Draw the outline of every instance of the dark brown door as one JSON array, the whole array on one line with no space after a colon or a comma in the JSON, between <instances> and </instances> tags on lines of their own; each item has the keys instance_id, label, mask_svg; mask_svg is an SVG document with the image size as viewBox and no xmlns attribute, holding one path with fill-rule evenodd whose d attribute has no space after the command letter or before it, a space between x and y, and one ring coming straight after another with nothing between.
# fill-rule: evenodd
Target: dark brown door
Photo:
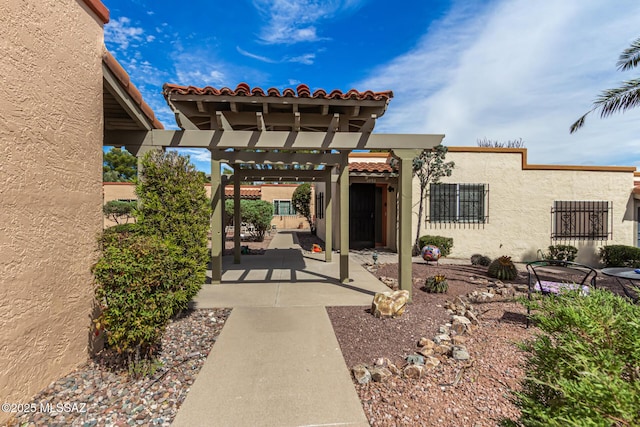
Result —
<instances>
[{"instance_id":1,"label":"dark brown door","mask_svg":"<svg viewBox=\"0 0 640 427\"><path fill-rule=\"evenodd\" d=\"M371 248L375 247L376 229L376 217L375 213L376 203L376 188L375 184L367 184L355 183L350 185L349 226L350 230L349 234L350 242L350 248L355 249Z\"/></svg>"}]
</instances>

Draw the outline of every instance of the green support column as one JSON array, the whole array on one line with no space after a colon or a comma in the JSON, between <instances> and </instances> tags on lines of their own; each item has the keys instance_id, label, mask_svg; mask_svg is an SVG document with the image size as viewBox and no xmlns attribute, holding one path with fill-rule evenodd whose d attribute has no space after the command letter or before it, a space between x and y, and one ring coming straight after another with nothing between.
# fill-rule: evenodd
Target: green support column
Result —
<instances>
[{"instance_id":1,"label":"green support column","mask_svg":"<svg viewBox=\"0 0 640 427\"><path fill-rule=\"evenodd\" d=\"M340 281L346 284L349 280L349 178L348 157L349 151L341 151L343 158L340 167L339 183L340 191L339 189L340 209L339 215L340 225Z\"/></svg>"},{"instance_id":2,"label":"green support column","mask_svg":"<svg viewBox=\"0 0 640 427\"><path fill-rule=\"evenodd\" d=\"M240 179L239 168L234 164L234 176L233 174L234 182L234 264L241 264L241 221L240 202L241 198L240 189Z\"/></svg>"},{"instance_id":3,"label":"green support column","mask_svg":"<svg viewBox=\"0 0 640 427\"><path fill-rule=\"evenodd\" d=\"M224 197L224 189L221 181L220 162L212 159L211 164L211 203L212 207L211 228L211 247L212 263L211 267L212 271L212 284L220 284L222 273L222 254L223 244L222 221L222 217Z\"/></svg>"},{"instance_id":4,"label":"green support column","mask_svg":"<svg viewBox=\"0 0 640 427\"><path fill-rule=\"evenodd\" d=\"M332 237L333 230L332 193L332 167L327 166L328 172L325 181L325 198L324 202L325 222L325 262L332 262L333 235Z\"/></svg>"},{"instance_id":5,"label":"green support column","mask_svg":"<svg viewBox=\"0 0 640 427\"><path fill-rule=\"evenodd\" d=\"M399 181L399 215L398 219L399 227L398 251L399 263L399 289L409 291L410 301L412 298L412 262L411 255L413 243L411 238L412 224L412 184L413 172L412 167L414 158L418 156L421 150L413 149L394 149L393 154L400 160Z\"/></svg>"}]
</instances>

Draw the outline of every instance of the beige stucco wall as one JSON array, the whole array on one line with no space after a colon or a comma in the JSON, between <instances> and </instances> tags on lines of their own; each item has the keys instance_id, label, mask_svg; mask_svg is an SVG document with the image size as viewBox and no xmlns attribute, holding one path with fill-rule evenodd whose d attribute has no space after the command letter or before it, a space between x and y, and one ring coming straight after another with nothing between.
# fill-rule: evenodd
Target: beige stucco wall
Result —
<instances>
[{"instance_id":1,"label":"beige stucco wall","mask_svg":"<svg viewBox=\"0 0 640 427\"><path fill-rule=\"evenodd\" d=\"M55 379L67 373L87 358L93 289L90 269L96 258L96 238L102 227L101 205L102 121L102 67L103 39L102 24L78 0L48 0L28 1L8 0L0 3L0 77L0 175L0 402L23 402ZM0 423L9 414L0 413Z\"/></svg>"},{"instance_id":2,"label":"beige stucco wall","mask_svg":"<svg viewBox=\"0 0 640 427\"><path fill-rule=\"evenodd\" d=\"M455 168L451 177L444 178L441 182L489 184L489 223L472 225L440 224L423 224L421 235L427 234L454 237L454 247L450 257L467 258L477 252L493 258L503 255L508 255L519 261L536 259L537 249L546 250L550 244L571 244L579 248L578 261L594 264L598 261L597 252L599 247L605 244L635 245L634 202L630 196L633 183L633 172L623 171L554 170L550 168L543 170L527 169L529 165L523 164L523 153L512 150L494 150L487 152L474 151L467 152L450 149L446 159L455 161ZM555 200L611 201L613 208L613 235L610 241L551 241L551 209ZM419 193L418 182L414 180L414 201L418 201ZM417 225L417 208L412 222L414 237Z\"/></svg>"}]
</instances>

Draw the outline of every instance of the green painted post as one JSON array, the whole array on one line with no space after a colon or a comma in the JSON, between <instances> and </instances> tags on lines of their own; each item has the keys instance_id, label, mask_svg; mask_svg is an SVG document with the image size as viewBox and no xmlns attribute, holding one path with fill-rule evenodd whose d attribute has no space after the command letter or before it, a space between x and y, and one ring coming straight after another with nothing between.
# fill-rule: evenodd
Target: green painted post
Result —
<instances>
[{"instance_id":1,"label":"green painted post","mask_svg":"<svg viewBox=\"0 0 640 427\"><path fill-rule=\"evenodd\" d=\"M324 202L325 220L325 262L332 262L332 249L333 245L332 238L333 228L332 197L332 178L331 167L327 165L328 172L325 181L325 198Z\"/></svg>"},{"instance_id":2,"label":"green painted post","mask_svg":"<svg viewBox=\"0 0 640 427\"><path fill-rule=\"evenodd\" d=\"M349 151L341 151L343 158L340 167L339 185L340 189L340 214L339 212L340 220L340 281L343 283L349 283L349 178L348 157Z\"/></svg>"},{"instance_id":3,"label":"green painted post","mask_svg":"<svg viewBox=\"0 0 640 427\"><path fill-rule=\"evenodd\" d=\"M211 228L212 283L213 284L220 284L222 273L222 250L223 246L222 225L222 217L224 197L221 179L220 162L212 159L211 164L211 201L212 205Z\"/></svg>"},{"instance_id":4,"label":"green painted post","mask_svg":"<svg viewBox=\"0 0 640 427\"><path fill-rule=\"evenodd\" d=\"M234 264L241 264L241 219L240 202L241 198L240 189L240 175L239 168L234 164L234 177L233 175L234 181Z\"/></svg>"}]
</instances>

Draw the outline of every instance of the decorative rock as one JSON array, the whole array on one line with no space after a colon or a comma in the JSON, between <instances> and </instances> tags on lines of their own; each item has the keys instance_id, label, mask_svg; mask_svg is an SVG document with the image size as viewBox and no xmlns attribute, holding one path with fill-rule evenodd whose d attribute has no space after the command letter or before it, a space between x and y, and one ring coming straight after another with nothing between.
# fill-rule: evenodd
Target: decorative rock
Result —
<instances>
[{"instance_id":1,"label":"decorative rock","mask_svg":"<svg viewBox=\"0 0 640 427\"><path fill-rule=\"evenodd\" d=\"M405 358L408 364L415 364L424 365L425 361L424 357L421 355L413 354L415 355L409 355Z\"/></svg>"},{"instance_id":2,"label":"decorative rock","mask_svg":"<svg viewBox=\"0 0 640 427\"><path fill-rule=\"evenodd\" d=\"M475 325L479 325L479 321L476 315L471 311L470 311L466 313L465 312L465 317L466 317L470 320L471 324Z\"/></svg>"},{"instance_id":3,"label":"decorative rock","mask_svg":"<svg viewBox=\"0 0 640 427\"><path fill-rule=\"evenodd\" d=\"M453 345L458 345L465 344L467 340L466 337L461 336L457 335L457 336L452 337L452 341Z\"/></svg>"},{"instance_id":4,"label":"decorative rock","mask_svg":"<svg viewBox=\"0 0 640 427\"><path fill-rule=\"evenodd\" d=\"M437 346L436 346L434 350L435 355L436 354L445 355L449 355L451 351L452 346L445 344L441 344Z\"/></svg>"},{"instance_id":5,"label":"decorative rock","mask_svg":"<svg viewBox=\"0 0 640 427\"><path fill-rule=\"evenodd\" d=\"M432 356L434 353L434 347L425 347L427 346L423 347L418 350L418 353L424 356Z\"/></svg>"},{"instance_id":6,"label":"decorative rock","mask_svg":"<svg viewBox=\"0 0 640 427\"><path fill-rule=\"evenodd\" d=\"M352 370L354 377L359 384L365 384L371 381L372 377L372 376L369 370L364 365L360 364L353 367Z\"/></svg>"},{"instance_id":7,"label":"decorative rock","mask_svg":"<svg viewBox=\"0 0 640 427\"><path fill-rule=\"evenodd\" d=\"M420 365L409 365L405 367L403 372L405 377L413 379L419 379L421 378L423 374L425 369L424 366Z\"/></svg>"},{"instance_id":8,"label":"decorative rock","mask_svg":"<svg viewBox=\"0 0 640 427\"><path fill-rule=\"evenodd\" d=\"M435 344L440 344L444 342L448 342L451 341L451 337L449 335L445 334L440 334L440 335L435 336L433 340Z\"/></svg>"},{"instance_id":9,"label":"decorative rock","mask_svg":"<svg viewBox=\"0 0 640 427\"><path fill-rule=\"evenodd\" d=\"M471 357L470 356L466 348L462 346L454 346L452 351L452 355L453 359L458 360L467 360Z\"/></svg>"},{"instance_id":10,"label":"decorative rock","mask_svg":"<svg viewBox=\"0 0 640 427\"><path fill-rule=\"evenodd\" d=\"M388 378L392 376L392 374L387 368L381 367L379 368L374 368L370 370L372 380L376 382L385 382Z\"/></svg>"},{"instance_id":11,"label":"decorative rock","mask_svg":"<svg viewBox=\"0 0 640 427\"><path fill-rule=\"evenodd\" d=\"M427 357L425 361L425 368L428 369L432 369L436 367L440 364L440 360L438 358L434 357Z\"/></svg>"},{"instance_id":12,"label":"decorative rock","mask_svg":"<svg viewBox=\"0 0 640 427\"><path fill-rule=\"evenodd\" d=\"M376 317L381 318L399 317L403 314L409 299L409 292L406 290L399 290L399 291L376 293L374 297L371 309L372 314Z\"/></svg>"},{"instance_id":13,"label":"decorative rock","mask_svg":"<svg viewBox=\"0 0 640 427\"><path fill-rule=\"evenodd\" d=\"M388 364L387 369L394 375L400 375L402 371L395 365L395 364L392 363Z\"/></svg>"},{"instance_id":14,"label":"decorative rock","mask_svg":"<svg viewBox=\"0 0 640 427\"><path fill-rule=\"evenodd\" d=\"M421 337L418 343L419 348L420 347L426 347L431 348L435 347L435 343L431 340L427 338Z\"/></svg>"}]
</instances>

